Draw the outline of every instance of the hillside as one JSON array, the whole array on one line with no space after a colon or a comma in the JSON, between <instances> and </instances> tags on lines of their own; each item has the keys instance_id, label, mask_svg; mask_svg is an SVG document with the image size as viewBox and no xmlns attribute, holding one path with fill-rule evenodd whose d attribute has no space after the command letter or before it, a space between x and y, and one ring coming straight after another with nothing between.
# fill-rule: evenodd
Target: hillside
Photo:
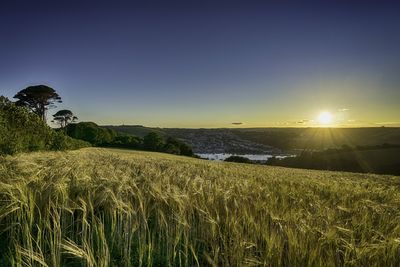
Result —
<instances>
[{"instance_id":1,"label":"hillside","mask_svg":"<svg viewBox=\"0 0 400 267\"><path fill-rule=\"evenodd\" d=\"M255 142L263 144L274 144L279 147L290 149L323 149L340 147L344 145L353 146L368 146L381 145L385 143L392 144L400 144L400 128L396 127L367 127L365 128L264 128L242 129L237 129L236 131L239 136L244 137Z\"/></svg>"},{"instance_id":2,"label":"hillside","mask_svg":"<svg viewBox=\"0 0 400 267\"><path fill-rule=\"evenodd\" d=\"M150 132L155 132L165 137L170 136L181 140L190 145L195 153L242 153L263 154L267 153L269 154L275 152L279 154L280 150L265 144L258 143L236 135L231 129L203 129L157 128L152 128L141 126L103 126L106 128L114 130L121 133L130 134L142 137Z\"/></svg>"},{"instance_id":3,"label":"hillside","mask_svg":"<svg viewBox=\"0 0 400 267\"><path fill-rule=\"evenodd\" d=\"M380 146L352 148L333 149L316 152L304 152L300 155L296 157L291 157L280 159L273 158L266 163L270 165L310 169L346 171L395 175L400 175L400 145L382 145Z\"/></svg>"},{"instance_id":4,"label":"hillside","mask_svg":"<svg viewBox=\"0 0 400 267\"><path fill-rule=\"evenodd\" d=\"M0 158L0 266L7 266L181 266L252 266L256 265L275 266L398 266L400 262L400 177L337 172L317 171L232 163L214 162L157 153L110 149L87 148L76 151L60 152L38 152Z\"/></svg>"},{"instance_id":5,"label":"hillside","mask_svg":"<svg viewBox=\"0 0 400 267\"><path fill-rule=\"evenodd\" d=\"M400 128L379 127L371 128L242 128L196 129L162 128L152 128L141 126L133 126L125 125L123 126L103 126L119 132L142 136L152 131L156 132L164 136L170 136L181 139L193 147L194 152L199 153L228 153L251 154L261 154L274 152L278 153L282 150L305 149L323 149L340 147L344 145L353 146L366 146L381 145L385 143L392 144L400 144Z\"/></svg>"}]
</instances>

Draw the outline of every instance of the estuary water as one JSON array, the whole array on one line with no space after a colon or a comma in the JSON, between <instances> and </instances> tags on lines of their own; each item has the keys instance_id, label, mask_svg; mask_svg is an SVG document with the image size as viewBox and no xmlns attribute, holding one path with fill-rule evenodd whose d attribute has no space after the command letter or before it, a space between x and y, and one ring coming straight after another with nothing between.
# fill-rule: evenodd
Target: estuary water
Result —
<instances>
[{"instance_id":1,"label":"estuary water","mask_svg":"<svg viewBox=\"0 0 400 267\"><path fill-rule=\"evenodd\" d=\"M239 154L219 153L199 153L195 155L197 155L202 158L210 160L213 160L222 161L229 157L233 155L247 158L252 161L266 162L269 158L275 157L280 159L283 158L296 156L294 155L282 155L262 154Z\"/></svg>"}]
</instances>

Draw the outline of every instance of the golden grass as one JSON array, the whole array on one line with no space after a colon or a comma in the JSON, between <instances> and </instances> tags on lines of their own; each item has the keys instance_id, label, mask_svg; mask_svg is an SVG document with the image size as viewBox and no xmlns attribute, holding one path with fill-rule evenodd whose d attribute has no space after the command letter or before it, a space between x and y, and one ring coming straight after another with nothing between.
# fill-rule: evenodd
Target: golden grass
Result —
<instances>
[{"instance_id":1,"label":"golden grass","mask_svg":"<svg viewBox=\"0 0 400 267\"><path fill-rule=\"evenodd\" d=\"M242 164L212 162L157 153L88 148L77 151L22 154L15 157L0 158L0 266L232 266L400 266L400 177L334 172L314 171Z\"/></svg>"}]
</instances>

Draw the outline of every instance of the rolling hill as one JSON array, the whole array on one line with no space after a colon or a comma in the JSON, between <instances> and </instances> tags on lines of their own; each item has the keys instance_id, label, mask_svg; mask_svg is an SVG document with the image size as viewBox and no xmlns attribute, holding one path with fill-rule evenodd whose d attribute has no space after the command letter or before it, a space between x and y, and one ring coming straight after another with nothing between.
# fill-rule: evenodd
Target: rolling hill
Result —
<instances>
[{"instance_id":1,"label":"rolling hill","mask_svg":"<svg viewBox=\"0 0 400 267\"><path fill-rule=\"evenodd\" d=\"M142 136L152 131L156 132L163 136L170 136L181 139L193 147L194 152L199 153L228 153L251 154L263 154L267 153L291 150L321 150L331 148L337 148L344 145L353 146L369 146L386 144L400 144L400 128L390 127L354 128L235 128L199 129L167 128L152 128L141 126L134 126L125 125L121 126L103 126L120 132Z\"/></svg>"}]
</instances>

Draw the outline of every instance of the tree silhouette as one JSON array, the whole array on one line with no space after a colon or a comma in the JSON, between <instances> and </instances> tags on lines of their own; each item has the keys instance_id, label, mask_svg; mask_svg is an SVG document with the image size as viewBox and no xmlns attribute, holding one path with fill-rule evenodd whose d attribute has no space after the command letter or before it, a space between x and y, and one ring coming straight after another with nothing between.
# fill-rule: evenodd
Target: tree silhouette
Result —
<instances>
[{"instance_id":1,"label":"tree silhouette","mask_svg":"<svg viewBox=\"0 0 400 267\"><path fill-rule=\"evenodd\" d=\"M161 136L155 132L151 132L144 136L143 143L145 149L153 151L160 151L162 148L164 144L163 140Z\"/></svg>"},{"instance_id":2,"label":"tree silhouette","mask_svg":"<svg viewBox=\"0 0 400 267\"><path fill-rule=\"evenodd\" d=\"M61 98L54 89L45 85L38 85L34 86L30 86L18 92L13 98L19 99L15 103L19 106L24 106L26 107L36 114L46 122L46 110L56 107L53 103L62 103Z\"/></svg>"},{"instance_id":3,"label":"tree silhouette","mask_svg":"<svg viewBox=\"0 0 400 267\"><path fill-rule=\"evenodd\" d=\"M59 111L53 115L54 118L52 122L54 122L60 125L61 129L62 128L66 127L69 123L76 121L78 118L69 110L61 110Z\"/></svg>"}]
</instances>

